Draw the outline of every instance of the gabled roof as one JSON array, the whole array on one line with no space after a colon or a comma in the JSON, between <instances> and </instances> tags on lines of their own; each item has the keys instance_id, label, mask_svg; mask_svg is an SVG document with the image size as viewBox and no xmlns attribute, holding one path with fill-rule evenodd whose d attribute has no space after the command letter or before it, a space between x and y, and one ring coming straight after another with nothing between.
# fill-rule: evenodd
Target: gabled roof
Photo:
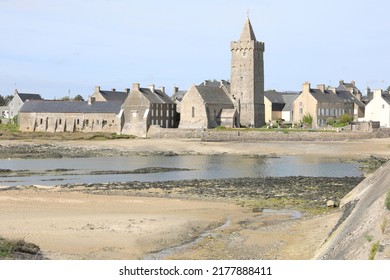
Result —
<instances>
[{"instance_id":1,"label":"gabled roof","mask_svg":"<svg viewBox=\"0 0 390 280\"><path fill-rule=\"evenodd\" d=\"M167 94L162 91L158 89L157 89L153 91L149 88L140 88L139 90L151 103L162 104L174 104L174 102Z\"/></svg>"},{"instance_id":2,"label":"gabled roof","mask_svg":"<svg viewBox=\"0 0 390 280\"><path fill-rule=\"evenodd\" d=\"M47 100L29 100L25 102L20 111L21 112L29 113L33 112L40 113L119 113L121 109L122 102L118 101L107 101L109 102L101 101L95 101L88 105L88 101L69 101Z\"/></svg>"},{"instance_id":3,"label":"gabled roof","mask_svg":"<svg viewBox=\"0 0 390 280\"><path fill-rule=\"evenodd\" d=\"M194 86L206 104L219 104L230 105L234 106L232 101L228 94L224 91L222 87L206 86Z\"/></svg>"},{"instance_id":4,"label":"gabled roof","mask_svg":"<svg viewBox=\"0 0 390 280\"><path fill-rule=\"evenodd\" d=\"M291 111L292 109L292 104L294 101L299 95L299 93L291 92L287 93L286 91L286 93L282 93L282 97L285 103L285 105L283 109L283 111Z\"/></svg>"},{"instance_id":5,"label":"gabled roof","mask_svg":"<svg viewBox=\"0 0 390 280\"><path fill-rule=\"evenodd\" d=\"M365 106L364 103L359 100L352 94L348 91L343 91L337 90L337 96L343 101L349 103L354 103L358 105L359 107L363 107Z\"/></svg>"},{"instance_id":6,"label":"gabled roof","mask_svg":"<svg viewBox=\"0 0 390 280\"><path fill-rule=\"evenodd\" d=\"M384 93L383 95L382 93L382 97L390 106L390 94L388 94Z\"/></svg>"},{"instance_id":7,"label":"gabled roof","mask_svg":"<svg viewBox=\"0 0 390 280\"><path fill-rule=\"evenodd\" d=\"M282 94L283 93L272 90L268 90L264 92L265 97L273 104L283 104L284 106L285 102L283 98L282 95Z\"/></svg>"},{"instance_id":8,"label":"gabled roof","mask_svg":"<svg viewBox=\"0 0 390 280\"><path fill-rule=\"evenodd\" d=\"M245 24L241 33L241 35L239 41L256 41L256 38L250 21L249 18L247 18Z\"/></svg>"},{"instance_id":9,"label":"gabled roof","mask_svg":"<svg viewBox=\"0 0 390 280\"><path fill-rule=\"evenodd\" d=\"M182 90L183 91L178 90L177 93L176 91L172 97L173 100L177 100L177 101L181 102L184 96L187 92L185 89L184 91Z\"/></svg>"},{"instance_id":10,"label":"gabled roof","mask_svg":"<svg viewBox=\"0 0 390 280\"><path fill-rule=\"evenodd\" d=\"M332 92L328 90L326 90L323 92L319 89L310 89L310 92L311 94L317 101L322 102L327 102L338 103L343 102L337 95Z\"/></svg>"},{"instance_id":11,"label":"gabled roof","mask_svg":"<svg viewBox=\"0 0 390 280\"><path fill-rule=\"evenodd\" d=\"M102 91L102 90L98 92L108 101L120 101L123 103L127 97L128 95L128 93L127 92L113 91Z\"/></svg>"},{"instance_id":12,"label":"gabled roof","mask_svg":"<svg viewBox=\"0 0 390 280\"><path fill-rule=\"evenodd\" d=\"M28 100L42 100L41 96L39 94L25 93L17 93L20 98L23 102L26 102Z\"/></svg>"}]
</instances>

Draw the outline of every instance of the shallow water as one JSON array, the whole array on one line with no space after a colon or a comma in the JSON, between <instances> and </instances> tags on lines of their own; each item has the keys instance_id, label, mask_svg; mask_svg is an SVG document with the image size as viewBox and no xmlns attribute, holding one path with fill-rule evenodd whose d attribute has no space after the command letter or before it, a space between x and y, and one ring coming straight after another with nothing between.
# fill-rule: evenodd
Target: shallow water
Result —
<instances>
[{"instance_id":1,"label":"shallow water","mask_svg":"<svg viewBox=\"0 0 390 280\"><path fill-rule=\"evenodd\" d=\"M42 173L38 175L5 177L0 177L0 185L5 186L28 185L54 185L70 183L100 183L134 181L160 181L194 179L210 179L273 176L271 177L298 176L329 177L362 176L358 162L342 162L338 159L320 158L308 156L286 156L275 158L271 158L229 155L193 155L165 156L161 155L145 156L133 155L135 156L116 157L74 158L52 159L20 159L0 160L0 169L25 170ZM91 175L91 171L129 171L147 167L186 168L192 170L141 174L125 174ZM61 171L52 172L56 169L70 169Z\"/></svg>"}]
</instances>

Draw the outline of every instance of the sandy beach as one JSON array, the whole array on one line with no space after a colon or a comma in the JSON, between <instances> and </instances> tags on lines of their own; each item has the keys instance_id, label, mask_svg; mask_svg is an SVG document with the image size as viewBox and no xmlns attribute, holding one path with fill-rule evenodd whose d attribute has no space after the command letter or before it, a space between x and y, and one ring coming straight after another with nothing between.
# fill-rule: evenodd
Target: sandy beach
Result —
<instances>
[{"instance_id":1,"label":"sandy beach","mask_svg":"<svg viewBox=\"0 0 390 280\"><path fill-rule=\"evenodd\" d=\"M58 188L29 188L4 189L0 191L0 236L13 239L22 239L37 244L41 249L45 257L52 259L136 259L153 258L153 253L169 248L177 247L162 256L168 259L312 259L316 251L329 235L342 213L337 209L323 214L307 215L297 218L293 212L286 211L268 212L257 212L250 208L231 201L220 199L209 200L150 197L117 193L109 195L102 193L88 193L78 190L71 191ZM218 153L237 154L311 155L317 156L362 158L374 155L390 157L390 139L378 139L338 142L316 142L218 143L204 143L194 140L166 140L134 139L132 140L94 141L80 141L55 143L69 147L82 147L90 149L112 148L122 152L174 152L180 154L214 154ZM24 144L11 141L2 145ZM187 246L179 246L195 240L197 241ZM45 143L41 141L27 144L40 144Z\"/></svg>"}]
</instances>

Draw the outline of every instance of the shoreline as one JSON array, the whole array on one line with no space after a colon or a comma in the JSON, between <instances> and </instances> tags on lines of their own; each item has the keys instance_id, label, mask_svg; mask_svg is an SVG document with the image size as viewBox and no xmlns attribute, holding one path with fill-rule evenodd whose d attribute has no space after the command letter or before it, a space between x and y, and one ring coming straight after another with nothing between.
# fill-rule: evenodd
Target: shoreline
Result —
<instances>
[{"instance_id":1,"label":"shoreline","mask_svg":"<svg viewBox=\"0 0 390 280\"><path fill-rule=\"evenodd\" d=\"M115 184L107 185L83 186L77 183L71 187L13 188L0 190L0 217L3 223L0 236L8 238L20 238L40 246L45 256L51 259L142 259L146 255L189 242L230 219L231 225L207 235L189 248L176 250L165 258L173 259L313 259L317 250L330 235L343 213L342 209L334 208L330 209L325 206L327 199L341 199L354 185L334 197L327 197L319 193L321 205L318 211L308 212L301 218L295 219L282 209L297 209L302 200L292 196L284 202L272 200L294 194L290 189L279 189L281 195L260 194L246 187L247 194L251 191L251 196L239 195L226 197L227 193L236 191L232 186L241 186L245 180L239 179L233 183L204 180L193 186L171 186L166 188L148 183L148 187ZM18 146L21 154L33 159L38 154L61 157L128 155L137 153L145 155L201 155L227 154L271 157L275 156L296 155L331 157L343 160L365 160L370 157L390 158L390 139L379 139L333 142L314 142L206 143L191 139L125 139L117 140L60 141L54 144L47 141L6 141L1 143L0 150L5 151L11 147L12 152L7 156L17 157ZM262 209L278 209L282 212L268 213ZM205 187L211 182L219 186L210 188ZM308 196L305 200L313 200L313 196ZM252 182L247 186L256 184ZM313 181L306 184L312 185Z\"/></svg>"}]
</instances>

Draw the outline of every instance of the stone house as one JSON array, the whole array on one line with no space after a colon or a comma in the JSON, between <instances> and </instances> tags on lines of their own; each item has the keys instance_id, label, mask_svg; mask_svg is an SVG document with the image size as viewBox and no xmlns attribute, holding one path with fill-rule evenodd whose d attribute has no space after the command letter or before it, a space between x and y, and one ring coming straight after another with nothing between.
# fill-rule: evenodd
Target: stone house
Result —
<instances>
[{"instance_id":1,"label":"stone house","mask_svg":"<svg viewBox=\"0 0 390 280\"><path fill-rule=\"evenodd\" d=\"M175 128L178 126L176 112L176 104L165 92L165 88L156 89L154 85L149 86L149 88L141 88L139 83L134 83L132 90L122 105L122 108L124 112L124 119L125 121L123 129L123 133L146 137L148 129L152 125L157 125L163 128Z\"/></svg>"},{"instance_id":2,"label":"stone house","mask_svg":"<svg viewBox=\"0 0 390 280\"><path fill-rule=\"evenodd\" d=\"M282 110L282 119L287 123L292 123L293 107L293 103L295 100L299 95L299 93L295 92L282 92L282 97L285 103L285 105Z\"/></svg>"},{"instance_id":3,"label":"stone house","mask_svg":"<svg viewBox=\"0 0 390 280\"><path fill-rule=\"evenodd\" d=\"M41 96L39 94L25 93L20 93L16 90L15 89L14 95L12 99L8 105L9 111L9 118L13 118L18 115L20 110L24 103L28 100L42 100Z\"/></svg>"},{"instance_id":4,"label":"stone house","mask_svg":"<svg viewBox=\"0 0 390 280\"><path fill-rule=\"evenodd\" d=\"M95 101L119 101L123 103L126 99L130 91L130 89L126 88L125 91L117 91L114 87L111 91L105 90L101 90L100 86L96 86L94 92L91 97L95 98Z\"/></svg>"},{"instance_id":5,"label":"stone house","mask_svg":"<svg viewBox=\"0 0 390 280\"><path fill-rule=\"evenodd\" d=\"M342 114L347 114L353 117L355 104L358 103L364 107L363 103L359 103L356 97L352 95L349 91L339 91L335 88L325 88L325 85L319 85L314 89L310 88L310 83L306 82L303 86L301 94L293 101L293 123L298 124L301 122L304 115L309 114L313 117L313 127L322 127L326 125L327 119L331 117L335 119L339 118Z\"/></svg>"},{"instance_id":6,"label":"stone house","mask_svg":"<svg viewBox=\"0 0 390 280\"><path fill-rule=\"evenodd\" d=\"M239 116L236 108L235 107L235 102L229 93L229 84L225 81L218 82L216 81L206 81L199 85L192 85L183 98L181 104L181 112L179 128L190 129L199 129L214 128L218 126L235 127L239 127Z\"/></svg>"},{"instance_id":7,"label":"stone house","mask_svg":"<svg viewBox=\"0 0 390 280\"><path fill-rule=\"evenodd\" d=\"M343 92L348 91L354 98L353 97L354 106L354 110L353 115L354 121L357 121L365 116L365 104L361 101L363 101L363 96L361 92L356 86L355 81L351 81L350 83L346 83L342 80L340 80L337 89L338 92Z\"/></svg>"},{"instance_id":8,"label":"stone house","mask_svg":"<svg viewBox=\"0 0 390 280\"><path fill-rule=\"evenodd\" d=\"M265 117L266 122L273 122L273 123L280 119L282 119L282 111L285 105L285 102L283 98L281 93L274 90L269 90L264 92Z\"/></svg>"},{"instance_id":9,"label":"stone house","mask_svg":"<svg viewBox=\"0 0 390 280\"><path fill-rule=\"evenodd\" d=\"M97 101L90 97L88 101L69 101L47 100L36 100L26 101L22 107L19 114L20 130L26 132L30 131L53 132L96 132L121 133L123 125L123 113L121 107L122 103L117 101L109 101L107 102Z\"/></svg>"},{"instance_id":10,"label":"stone house","mask_svg":"<svg viewBox=\"0 0 390 280\"><path fill-rule=\"evenodd\" d=\"M284 119L284 122L290 123L292 119L292 105L293 101L298 97L298 93L292 92L280 92L273 90L269 90L264 92L265 115L266 121L274 123L280 119Z\"/></svg>"},{"instance_id":11,"label":"stone house","mask_svg":"<svg viewBox=\"0 0 390 280\"><path fill-rule=\"evenodd\" d=\"M390 128L390 93L385 93L381 90L374 90L372 95L372 99L366 106L365 111L365 115L364 119L366 122L375 121L379 121L381 127L385 127Z\"/></svg>"}]
</instances>

